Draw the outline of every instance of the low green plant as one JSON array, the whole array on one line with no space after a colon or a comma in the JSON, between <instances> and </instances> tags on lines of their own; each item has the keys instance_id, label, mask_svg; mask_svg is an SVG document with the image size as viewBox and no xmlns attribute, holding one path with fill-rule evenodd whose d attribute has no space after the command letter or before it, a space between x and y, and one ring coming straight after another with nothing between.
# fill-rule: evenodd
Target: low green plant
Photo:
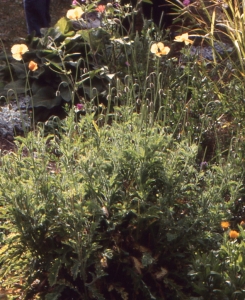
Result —
<instances>
[{"instance_id":1,"label":"low green plant","mask_svg":"<svg viewBox=\"0 0 245 300\"><path fill-rule=\"evenodd\" d=\"M20 294L26 299L32 299L36 294L41 299L107 299L112 295L126 299L162 299L163 295L168 299L187 299L191 292L191 283L187 276L192 256L198 251L216 249L221 240L217 230L222 219L230 217L229 210L240 194L241 184L241 171L238 164L235 169L229 162L204 168L196 163L198 146L187 139L177 142L172 134L166 133L165 128L156 123L152 124L145 114L146 105L142 105L140 113L134 112L134 106L115 107L117 115L110 126L97 127L93 114L88 114L75 123L72 111L66 120L61 121L54 134L45 137L42 125L36 133L32 132L25 138L16 138L18 152L1 156L1 192L0 196L2 229L1 266L0 270L2 285L6 287L14 286L23 277Z\"/></svg>"},{"instance_id":2,"label":"low green plant","mask_svg":"<svg viewBox=\"0 0 245 300\"><path fill-rule=\"evenodd\" d=\"M223 232L223 240L218 249L209 253L196 254L192 265L193 269L189 274L194 280L194 289L197 295L202 296L204 300L208 297L212 297L212 299L235 299L237 300L244 299L244 268L244 239L245 235L243 226L239 226L239 235L238 239L232 239L227 232Z\"/></svg>"}]
</instances>

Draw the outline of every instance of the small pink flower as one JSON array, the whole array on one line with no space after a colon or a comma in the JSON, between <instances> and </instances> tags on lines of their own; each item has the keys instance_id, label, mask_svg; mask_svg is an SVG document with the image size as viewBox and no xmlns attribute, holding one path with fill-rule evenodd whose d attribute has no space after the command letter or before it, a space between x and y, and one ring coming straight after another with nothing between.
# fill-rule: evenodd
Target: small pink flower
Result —
<instances>
[{"instance_id":1,"label":"small pink flower","mask_svg":"<svg viewBox=\"0 0 245 300\"><path fill-rule=\"evenodd\" d=\"M130 64L127 60L125 63L128 68L130 65Z\"/></svg>"},{"instance_id":2,"label":"small pink flower","mask_svg":"<svg viewBox=\"0 0 245 300\"><path fill-rule=\"evenodd\" d=\"M72 5L78 5L79 3L75 0L73 0Z\"/></svg>"},{"instance_id":3,"label":"small pink flower","mask_svg":"<svg viewBox=\"0 0 245 300\"><path fill-rule=\"evenodd\" d=\"M76 106L78 110L82 110L84 107L84 105L80 103L79 102Z\"/></svg>"},{"instance_id":4,"label":"small pink flower","mask_svg":"<svg viewBox=\"0 0 245 300\"><path fill-rule=\"evenodd\" d=\"M190 0L184 0L183 3L184 6L188 6L190 4Z\"/></svg>"}]
</instances>

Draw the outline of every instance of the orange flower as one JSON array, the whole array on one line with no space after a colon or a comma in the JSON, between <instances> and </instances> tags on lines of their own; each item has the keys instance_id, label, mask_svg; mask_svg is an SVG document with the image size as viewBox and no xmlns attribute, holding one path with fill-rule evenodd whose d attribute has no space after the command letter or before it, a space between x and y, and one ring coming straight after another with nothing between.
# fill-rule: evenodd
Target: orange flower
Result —
<instances>
[{"instance_id":1,"label":"orange flower","mask_svg":"<svg viewBox=\"0 0 245 300\"><path fill-rule=\"evenodd\" d=\"M67 11L67 16L66 14L67 18L69 18L71 20L76 20L80 19L83 13L84 13L81 7L76 7L75 9L71 9Z\"/></svg>"},{"instance_id":2,"label":"orange flower","mask_svg":"<svg viewBox=\"0 0 245 300\"><path fill-rule=\"evenodd\" d=\"M224 229L226 229L230 227L230 223L227 221L222 221L221 223L221 227Z\"/></svg>"},{"instance_id":3,"label":"orange flower","mask_svg":"<svg viewBox=\"0 0 245 300\"><path fill-rule=\"evenodd\" d=\"M99 5L98 6L95 10L101 13L103 13L105 10L106 6L101 4Z\"/></svg>"},{"instance_id":4,"label":"orange flower","mask_svg":"<svg viewBox=\"0 0 245 300\"><path fill-rule=\"evenodd\" d=\"M239 233L237 231L233 230L232 229L229 233L230 238L235 239L239 237Z\"/></svg>"},{"instance_id":5,"label":"orange flower","mask_svg":"<svg viewBox=\"0 0 245 300\"><path fill-rule=\"evenodd\" d=\"M155 55L159 57L163 55L167 55L169 53L170 49L169 47L165 47L163 43L161 42L157 43L154 43L151 47L150 51L155 54Z\"/></svg>"},{"instance_id":6,"label":"orange flower","mask_svg":"<svg viewBox=\"0 0 245 300\"><path fill-rule=\"evenodd\" d=\"M22 55L29 50L27 46L24 44L15 44L17 45L13 45L11 49L12 54L13 58L17 60L21 60L22 59Z\"/></svg>"},{"instance_id":7,"label":"orange flower","mask_svg":"<svg viewBox=\"0 0 245 300\"><path fill-rule=\"evenodd\" d=\"M34 61L30 61L28 67L31 71L36 71L38 68L37 62L36 64Z\"/></svg>"},{"instance_id":8,"label":"orange flower","mask_svg":"<svg viewBox=\"0 0 245 300\"><path fill-rule=\"evenodd\" d=\"M179 36L176 36L174 40L176 42L184 42L185 44L186 45L195 43L193 41L188 38L188 33L185 33Z\"/></svg>"},{"instance_id":9,"label":"orange flower","mask_svg":"<svg viewBox=\"0 0 245 300\"><path fill-rule=\"evenodd\" d=\"M245 222L243 221L241 221L240 225L243 227L245 227Z\"/></svg>"}]
</instances>

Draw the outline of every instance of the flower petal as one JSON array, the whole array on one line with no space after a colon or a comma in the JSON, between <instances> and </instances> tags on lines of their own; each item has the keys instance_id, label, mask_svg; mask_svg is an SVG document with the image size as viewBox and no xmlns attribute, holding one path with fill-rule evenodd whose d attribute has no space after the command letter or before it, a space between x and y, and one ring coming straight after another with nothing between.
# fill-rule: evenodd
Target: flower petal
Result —
<instances>
[{"instance_id":1,"label":"flower petal","mask_svg":"<svg viewBox=\"0 0 245 300\"><path fill-rule=\"evenodd\" d=\"M229 234L229 237L233 239L235 239L239 237L239 232L235 231L236 230L231 230Z\"/></svg>"},{"instance_id":2,"label":"flower petal","mask_svg":"<svg viewBox=\"0 0 245 300\"><path fill-rule=\"evenodd\" d=\"M182 33L182 38L183 40L187 40L188 38L188 33L184 33L183 35Z\"/></svg>"},{"instance_id":3,"label":"flower petal","mask_svg":"<svg viewBox=\"0 0 245 300\"><path fill-rule=\"evenodd\" d=\"M81 7L76 7L75 9L71 9L67 11L66 17L70 19L71 20L76 20L80 18L81 18L81 16L83 13L83 11Z\"/></svg>"},{"instance_id":4,"label":"flower petal","mask_svg":"<svg viewBox=\"0 0 245 300\"><path fill-rule=\"evenodd\" d=\"M158 46L155 42L151 47L150 51L152 51L150 52L155 54L157 51L158 53Z\"/></svg>"},{"instance_id":5,"label":"flower petal","mask_svg":"<svg viewBox=\"0 0 245 300\"><path fill-rule=\"evenodd\" d=\"M16 54L12 54L13 58L17 60L21 60L22 59L22 55L18 53L14 53Z\"/></svg>"},{"instance_id":6,"label":"flower petal","mask_svg":"<svg viewBox=\"0 0 245 300\"><path fill-rule=\"evenodd\" d=\"M221 223L221 227L224 229L226 229L230 227L230 223L227 221L222 221Z\"/></svg>"},{"instance_id":7,"label":"flower petal","mask_svg":"<svg viewBox=\"0 0 245 300\"><path fill-rule=\"evenodd\" d=\"M193 41L188 38L188 33L185 33L179 36L176 36L174 40L174 41L179 42L184 42L185 44L186 45L195 43Z\"/></svg>"},{"instance_id":8,"label":"flower petal","mask_svg":"<svg viewBox=\"0 0 245 300\"><path fill-rule=\"evenodd\" d=\"M12 54L18 53L22 53L23 54L28 51L28 47L24 44L16 44L12 46L11 50Z\"/></svg>"},{"instance_id":9,"label":"flower petal","mask_svg":"<svg viewBox=\"0 0 245 300\"><path fill-rule=\"evenodd\" d=\"M36 64L34 61L30 61L28 67L31 71L36 71L38 68L37 62Z\"/></svg>"},{"instance_id":10,"label":"flower petal","mask_svg":"<svg viewBox=\"0 0 245 300\"><path fill-rule=\"evenodd\" d=\"M161 52L165 54L163 55L167 55L170 51L170 48L166 46L167 47L164 47L163 51Z\"/></svg>"},{"instance_id":11,"label":"flower petal","mask_svg":"<svg viewBox=\"0 0 245 300\"><path fill-rule=\"evenodd\" d=\"M67 12L66 17L69 19L73 19L74 13L74 9L69 9Z\"/></svg>"},{"instance_id":12,"label":"flower petal","mask_svg":"<svg viewBox=\"0 0 245 300\"><path fill-rule=\"evenodd\" d=\"M28 47L24 44L20 44L20 53L23 54L28 51Z\"/></svg>"},{"instance_id":13,"label":"flower petal","mask_svg":"<svg viewBox=\"0 0 245 300\"><path fill-rule=\"evenodd\" d=\"M174 41L179 42L183 42L182 36L176 36L174 40Z\"/></svg>"},{"instance_id":14,"label":"flower petal","mask_svg":"<svg viewBox=\"0 0 245 300\"><path fill-rule=\"evenodd\" d=\"M105 10L106 6L101 4L99 5L98 6L95 10L101 13L103 13Z\"/></svg>"},{"instance_id":15,"label":"flower petal","mask_svg":"<svg viewBox=\"0 0 245 300\"><path fill-rule=\"evenodd\" d=\"M186 40L185 41L185 45L192 44L195 42L189 39L188 39Z\"/></svg>"},{"instance_id":16,"label":"flower petal","mask_svg":"<svg viewBox=\"0 0 245 300\"><path fill-rule=\"evenodd\" d=\"M160 43L157 43L157 46L160 51L162 51L164 48L164 44L162 42L158 42Z\"/></svg>"}]
</instances>

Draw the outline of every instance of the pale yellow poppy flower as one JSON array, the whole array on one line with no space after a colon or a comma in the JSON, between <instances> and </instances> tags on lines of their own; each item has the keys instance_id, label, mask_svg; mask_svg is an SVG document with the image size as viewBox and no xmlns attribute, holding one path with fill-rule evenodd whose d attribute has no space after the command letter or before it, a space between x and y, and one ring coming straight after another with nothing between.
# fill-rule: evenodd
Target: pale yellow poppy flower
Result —
<instances>
[{"instance_id":1,"label":"pale yellow poppy flower","mask_svg":"<svg viewBox=\"0 0 245 300\"><path fill-rule=\"evenodd\" d=\"M12 46L11 51L13 58L17 60L21 60L24 53L30 50L28 48L25 44L17 44Z\"/></svg>"},{"instance_id":2,"label":"pale yellow poppy flower","mask_svg":"<svg viewBox=\"0 0 245 300\"><path fill-rule=\"evenodd\" d=\"M155 54L155 55L159 57L163 55L167 55L170 51L170 48L166 46L166 48L162 42L158 42L160 43L154 43L151 47L150 51Z\"/></svg>"},{"instance_id":3,"label":"pale yellow poppy flower","mask_svg":"<svg viewBox=\"0 0 245 300\"><path fill-rule=\"evenodd\" d=\"M193 41L189 39L188 34L189 33L185 33L179 36L176 36L174 40L176 42L183 42L186 44L184 45L193 44Z\"/></svg>"},{"instance_id":4,"label":"pale yellow poppy flower","mask_svg":"<svg viewBox=\"0 0 245 300\"><path fill-rule=\"evenodd\" d=\"M66 14L67 18L69 18L71 20L77 20L81 18L81 16L84 12L81 7L76 7L75 9L71 9L67 11L67 16Z\"/></svg>"}]
</instances>

